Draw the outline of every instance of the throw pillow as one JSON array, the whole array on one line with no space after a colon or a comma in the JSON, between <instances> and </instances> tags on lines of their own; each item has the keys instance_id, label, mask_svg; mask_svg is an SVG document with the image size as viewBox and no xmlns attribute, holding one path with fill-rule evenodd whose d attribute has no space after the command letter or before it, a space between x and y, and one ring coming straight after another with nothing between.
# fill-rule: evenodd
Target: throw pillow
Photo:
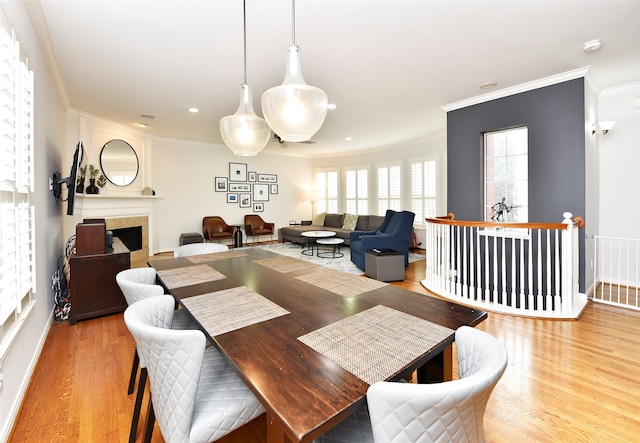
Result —
<instances>
[{"instance_id":1,"label":"throw pillow","mask_svg":"<svg viewBox=\"0 0 640 443\"><path fill-rule=\"evenodd\" d=\"M345 214L344 220L343 224L342 229L349 230L354 230L356 226L358 219L358 215L349 214Z\"/></svg>"},{"instance_id":2,"label":"throw pillow","mask_svg":"<svg viewBox=\"0 0 640 443\"><path fill-rule=\"evenodd\" d=\"M324 212L319 214L318 214L313 218L312 225L319 226L324 226L325 216L326 218L326 212Z\"/></svg>"},{"instance_id":3,"label":"throw pillow","mask_svg":"<svg viewBox=\"0 0 640 443\"><path fill-rule=\"evenodd\" d=\"M324 225L324 226L329 227L341 228L343 224L343 214L334 214L328 213L325 218Z\"/></svg>"}]
</instances>

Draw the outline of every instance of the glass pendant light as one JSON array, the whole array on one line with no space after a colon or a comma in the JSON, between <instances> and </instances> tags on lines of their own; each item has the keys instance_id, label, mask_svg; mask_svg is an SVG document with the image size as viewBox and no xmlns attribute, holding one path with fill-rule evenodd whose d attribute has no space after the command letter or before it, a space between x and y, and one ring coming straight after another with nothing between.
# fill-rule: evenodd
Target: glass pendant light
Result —
<instances>
[{"instance_id":1,"label":"glass pendant light","mask_svg":"<svg viewBox=\"0 0 640 443\"><path fill-rule=\"evenodd\" d=\"M292 43L287 49L287 59L285 77L283 83L279 86L271 88L263 93L261 100L263 114L267 122L275 134L279 136L281 140L289 142L299 142L308 141L321 127L326 116L328 100L327 94L319 88L306 84L302 75L300 59L300 49L295 43L295 0L292 0L293 23L292 38Z\"/></svg>"},{"instance_id":2,"label":"glass pendant light","mask_svg":"<svg viewBox=\"0 0 640 443\"><path fill-rule=\"evenodd\" d=\"M221 135L226 145L235 155L242 156L255 156L265 147L269 140L271 135L271 130L266 121L256 115L253 108L252 101L252 92L251 88L247 83L246 76L246 0L243 0L244 36L244 82L241 86L241 91L240 104L235 114L223 117L220 121L220 129Z\"/></svg>"}]
</instances>

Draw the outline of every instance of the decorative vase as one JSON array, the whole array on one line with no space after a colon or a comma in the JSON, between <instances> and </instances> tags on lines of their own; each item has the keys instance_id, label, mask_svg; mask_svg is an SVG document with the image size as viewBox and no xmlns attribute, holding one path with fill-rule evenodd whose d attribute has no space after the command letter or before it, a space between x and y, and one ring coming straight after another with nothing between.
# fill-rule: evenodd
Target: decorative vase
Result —
<instances>
[{"instance_id":1,"label":"decorative vase","mask_svg":"<svg viewBox=\"0 0 640 443\"><path fill-rule=\"evenodd\" d=\"M97 179L91 178L90 179L90 184L86 189L86 193L89 194L97 194L99 193L99 189L96 184L95 181Z\"/></svg>"},{"instance_id":2,"label":"decorative vase","mask_svg":"<svg viewBox=\"0 0 640 443\"><path fill-rule=\"evenodd\" d=\"M80 194L84 192L84 178L82 181L78 182L78 183L76 186L76 193Z\"/></svg>"}]
</instances>

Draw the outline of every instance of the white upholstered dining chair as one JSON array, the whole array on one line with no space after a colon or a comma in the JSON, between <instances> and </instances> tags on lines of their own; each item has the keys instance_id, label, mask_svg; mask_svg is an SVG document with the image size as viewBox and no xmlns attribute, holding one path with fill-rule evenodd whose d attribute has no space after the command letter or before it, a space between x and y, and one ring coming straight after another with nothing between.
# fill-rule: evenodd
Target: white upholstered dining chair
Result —
<instances>
[{"instance_id":1,"label":"white upholstered dining chair","mask_svg":"<svg viewBox=\"0 0 640 443\"><path fill-rule=\"evenodd\" d=\"M178 442L203 443L215 441L264 413L264 408L215 347L206 347L205 335L199 330L185 331L169 329L175 311L172 296L164 295L143 300L128 307L124 315L125 323L136 341L142 358L146 361L150 380L151 404L164 440L168 443ZM152 423L147 423L147 430Z\"/></svg>"},{"instance_id":2,"label":"white upholstered dining chair","mask_svg":"<svg viewBox=\"0 0 640 443\"><path fill-rule=\"evenodd\" d=\"M432 384L422 384L379 382L370 386L367 393L367 404L347 419L315 441L321 443L356 442L394 443L461 442L485 442L483 419L486 406L492 391L504 372L507 364L507 355L505 347L489 334L473 328L464 326L455 331L459 373L459 380Z\"/></svg>"},{"instance_id":3,"label":"white upholstered dining chair","mask_svg":"<svg viewBox=\"0 0 640 443\"><path fill-rule=\"evenodd\" d=\"M221 252L229 250L228 246L223 244L215 243L193 243L180 246L174 250L174 258L177 258L204 254Z\"/></svg>"},{"instance_id":4,"label":"white upholstered dining chair","mask_svg":"<svg viewBox=\"0 0 640 443\"><path fill-rule=\"evenodd\" d=\"M124 296L128 306L130 306L139 301L152 297L164 294L164 290L161 286L156 284L156 269L149 267L144 268L133 268L124 270L116 274L116 281ZM139 354L137 346L134 353L128 389L128 394L132 394L135 386L136 379L138 379L138 387L133 411L129 442L132 443L135 441L145 388L147 376L146 365L144 361L139 358ZM188 315L186 311L180 310L175 313L172 319L171 327L174 329L198 329L197 325ZM138 369L140 369L140 375L138 378Z\"/></svg>"}]
</instances>

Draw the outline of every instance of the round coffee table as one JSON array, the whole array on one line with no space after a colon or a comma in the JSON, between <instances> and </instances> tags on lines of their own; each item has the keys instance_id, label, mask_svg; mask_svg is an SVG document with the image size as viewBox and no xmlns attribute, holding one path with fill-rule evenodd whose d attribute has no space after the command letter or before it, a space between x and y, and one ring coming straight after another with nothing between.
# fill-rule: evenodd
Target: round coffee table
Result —
<instances>
[{"instance_id":1,"label":"round coffee table","mask_svg":"<svg viewBox=\"0 0 640 443\"><path fill-rule=\"evenodd\" d=\"M344 254L340 252L340 246L344 243L344 239L338 238L321 238L316 240L316 256L323 258L340 258L344 256ZM324 245L331 246L330 250L320 252L319 245Z\"/></svg>"},{"instance_id":2,"label":"round coffee table","mask_svg":"<svg viewBox=\"0 0 640 443\"><path fill-rule=\"evenodd\" d=\"M336 233L332 231L307 231L300 234L304 237L307 237L308 240L306 245L306 249L303 249L302 254L310 256L314 256L314 246L316 246L316 253L317 251L316 241L319 239L325 239L329 237L332 237L336 235Z\"/></svg>"}]
</instances>

